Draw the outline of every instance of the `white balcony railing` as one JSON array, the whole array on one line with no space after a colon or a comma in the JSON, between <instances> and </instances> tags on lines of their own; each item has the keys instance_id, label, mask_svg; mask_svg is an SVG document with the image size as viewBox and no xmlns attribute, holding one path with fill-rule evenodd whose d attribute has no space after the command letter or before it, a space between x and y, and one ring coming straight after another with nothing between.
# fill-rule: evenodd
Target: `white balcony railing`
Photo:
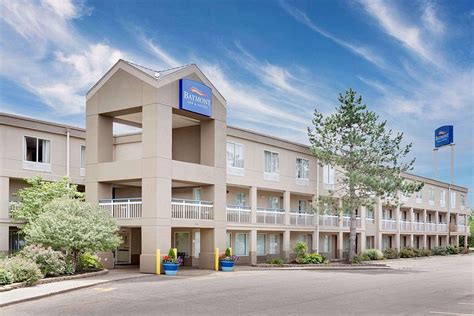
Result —
<instances>
[{"instance_id":1,"label":"white balcony railing","mask_svg":"<svg viewBox=\"0 0 474 316\"><path fill-rule=\"evenodd\" d=\"M258 208L257 211L257 223L268 224L274 224L283 225L284 223L285 214L283 209L262 208Z\"/></svg>"},{"instance_id":2,"label":"white balcony railing","mask_svg":"<svg viewBox=\"0 0 474 316\"><path fill-rule=\"evenodd\" d=\"M400 223L400 231L405 231L403 232L410 231L411 231L412 227L411 229L411 222L409 221L401 220Z\"/></svg>"},{"instance_id":3,"label":"white balcony railing","mask_svg":"<svg viewBox=\"0 0 474 316\"><path fill-rule=\"evenodd\" d=\"M437 226L437 231L440 232L446 232L448 231L448 227L446 223L438 223Z\"/></svg>"},{"instance_id":4,"label":"white balcony railing","mask_svg":"<svg viewBox=\"0 0 474 316\"><path fill-rule=\"evenodd\" d=\"M382 230L396 230L396 220L392 219L382 219L381 224L382 222Z\"/></svg>"},{"instance_id":5,"label":"white balcony railing","mask_svg":"<svg viewBox=\"0 0 474 316\"><path fill-rule=\"evenodd\" d=\"M375 224L375 219L372 217L366 217L366 225L369 224Z\"/></svg>"},{"instance_id":6,"label":"white balcony railing","mask_svg":"<svg viewBox=\"0 0 474 316\"><path fill-rule=\"evenodd\" d=\"M15 211L19 209L20 205L20 204L21 203L12 201L10 202L9 203L9 213L10 215L12 211Z\"/></svg>"},{"instance_id":7,"label":"white balcony railing","mask_svg":"<svg viewBox=\"0 0 474 316\"><path fill-rule=\"evenodd\" d=\"M457 226L457 232L461 232L463 233L467 231L467 226L462 224L458 225Z\"/></svg>"},{"instance_id":8,"label":"white balcony railing","mask_svg":"<svg viewBox=\"0 0 474 316\"><path fill-rule=\"evenodd\" d=\"M290 216L290 225L301 226L313 226L315 225L314 218L314 214L306 213L299 213L299 211L295 210L296 211L291 211Z\"/></svg>"},{"instance_id":9,"label":"white balcony railing","mask_svg":"<svg viewBox=\"0 0 474 316\"><path fill-rule=\"evenodd\" d=\"M213 203L209 201L205 201L185 199L172 198L171 204L172 218L175 219L181 219L204 220L214 220L213 211Z\"/></svg>"},{"instance_id":10,"label":"white balcony railing","mask_svg":"<svg viewBox=\"0 0 474 316\"><path fill-rule=\"evenodd\" d=\"M249 206L228 205L230 206L227 206L227 222L238 223L251 223L251 210Z\"/></svg>"},{"instance_id":11,"label":"white balcony railing","mask_svg":"<svg viewBox=\"0 0 474 316\"><path fill-rule=\"evenodd\" d=\"M413 221L413 230L416 231L420 231L420 232L424 231L425 227L424 222L419 222L415 221L414 223Z\"/></svg>"},{"instance_id":12,"label":"white balcony railing","mask_svg":"<svg viewBox=\"0 0 474 316\"><path fill-rule=\"evenodd\" d=\"M350 227L350 216L343 216L343 227L347 228ZM356 228L361 228L361 219L360 217L356 217Z\"/></svg>"},{"instance_id":13,"label":"white balcony railing","mask_svg":"<svg viewBox=\"0 0 474 316\"><path fill-rule=\"evenodd\" d=\"M128 199L105 199L99 201L99 206L110 214L110 216L116 219L126 219L141 218L142 214L142 200L139 198L132 198Z\"/></svg>"},{"instance_id":14,"label":"white balcony railing","mask_svg":"<svg viewBox=\"0 0 474 316\"><path fill-rule=\"evenodd\" d=\"M437 230L437 225L438 224L429 222L425 224L425 230L428 232L436 232Z\"/></svg>"},{"instance_id":15,"label":"white balcony railing","mask_svg":"<svg viewBox=\"0 0 474 316\"><path fill-rule=\"evenodd\" d=\"M336 215L321 215L319 218L319 225L323 227L337 227L339 226L338 221L338 216Z\"/></svg>"}]
</instances>

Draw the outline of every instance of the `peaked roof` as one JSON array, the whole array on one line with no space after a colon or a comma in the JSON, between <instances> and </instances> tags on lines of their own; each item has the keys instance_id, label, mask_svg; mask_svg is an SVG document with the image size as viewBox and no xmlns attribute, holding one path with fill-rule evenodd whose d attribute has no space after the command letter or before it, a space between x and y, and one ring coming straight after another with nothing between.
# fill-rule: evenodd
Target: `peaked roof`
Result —
<instances>
[{"instance_id":1,"label":"peaked roof","mask_svg":"<svg viewBox=\"0 0 474 316\"><path fill-rule=\"evenodd\" d=\"M159 80L168 75L172 74L192 65L193 64L184 65L171 68L162 70L156 70L131 62L132 61L122 60L125 62L134 67Z\"/></svg>"}]
</instances>

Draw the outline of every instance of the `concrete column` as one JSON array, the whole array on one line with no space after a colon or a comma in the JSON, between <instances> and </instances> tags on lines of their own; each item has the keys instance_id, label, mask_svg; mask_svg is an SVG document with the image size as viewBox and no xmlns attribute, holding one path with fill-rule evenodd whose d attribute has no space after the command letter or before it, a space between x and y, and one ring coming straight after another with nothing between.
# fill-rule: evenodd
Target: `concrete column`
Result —
<instances>
[{"instance_id":1,"label":"concrete column","mask_svg":"<svg viewBox=\"0 0 474 316\"><path fill-rule=\"evenodd\" d=\"M285 213L285 225L290 225L290 220L291 202L291 195L290 191L284 191L283 201Z\"/></svg>"},{"instance_id":2,"label":"concrete column","mask_svg":"<svg viewBox=\"0 0 474 316\"><path fill-rule=\"evenodd\" d=\"M400 206L397 206L395 213L396 225L396 231L397 229L395 236L395 248L398 250L400 250L400 220L401 216L400 211Z\"/></svg>"},{"instance_id":3,"label":"concrete column","mask_svg":"<svg viewBox=\"0 0 474 316\"><path fill-rule=\"evenodd\" d=\"M338 232L337 235L337 258L339 259L343 259L343 253L344 249L343 244L343 232Z\"/></svg>"},{"instance_id":4,"label":"concrete column","mask_svg":"<svg viewBox=\"0 0 474 316\"><path fill-rule=\"evenodd\" d=\"M226 250L226 229L222 227L216 227L214 228L201 228L201 249L199 261L199 267L203 269L214 269L214 254L215 248L219 248L219 252L222 253Z\"/></svg>"},{"instance_id":5,"label":"concrete column","mask_svg":"<svg viewBox=\"0 0 474 316\"><path fill-rule=\"evenodd\" d=\"M285 230L283 233L283 259L286 261L288 261L290 257L291 248L290 241L290 230Z\"/></svg>"},{"instance_id":6,"label":"concrete column","mask_svg":"<svg viewBox=\"0 0 474 316\"><path fill-rule=\"evenodd\" d=\"M458 248L459 246L459 235L455 235L457 236L455 237L456 239L455 244Z\"/></svg>"},{"instance_id":7,"label":"concrete column","mask_svg":"<svg viewBox=\"0 0 474 316\"><path fill-rule=\"evenodd\" d=\"M366 245L366 233L365 231L361 231L360 236L360 248L359 253L361 253L366 250L367 246ZM364 220L365 222L365 219Z\"/></svg>"},{"instance_id":8,"label":"concrete column","mask_svg":"<svg viewBox=\"0 0 474 316\"><path fill-rule=\"evenodd\" d=\"M312 252L315 253L319 253L319 232L317 231L313 231L312 234Z\"/></svg>"},{"instance_id":9,"label":"concrete column","mask_svg":"<svg viewBox=\"0 0 474 316\"><path fill-rule=\"evenodd\" d=\"M0 177L0 253L3 252L8 254L9 250L9 224L10 220L9 209L9 202L10 198L9 187L9 177Z\"/></svg>"},{"instance_id":10,"label":"concrete column","mask_svg":"<svg viewBox=\"0 0 474 316\"><path fill-rule=\"evenodd\" d=\"M258 197L257 188L256 186L252 186L251 188L250 186L250 197L251 215L251 223L254 224L257 222L257 201Z\"/></svg>"},{"instance_id":11,"label":"concrete column","mask_svg":"<svg viewBox=\"0 0 474 316\"><path fill-rule=\"evenodd\" d=\"M427 249L427 235L425 234L423 234L422 238L423 236L422 247L423 249Z\"/></svg>"},{"instance_id":12,"label":"concrete column","mask_svg":"<svg viewBox=\"0 0 474 316\"><path fill-rule=\"evenodd\" d=\"M365 231L366 227L366 213L367 211L365 206L362 206L360 209L361 226L361 230L364 231Z\"/></svg>"},{"instance_id":13,"label":"concrete column","mask_svg":"<svg viewBox=\"0 0 474 316\"><path fill-rule=\"evenodd\" d=\"M434 246L437 247L439 246L439 236L437 235L433 236L435 237L434 240Z\"/></svg>"},{"instance_id":14,"label":"concrete column","mask_svg":"<svg viewBox=\"0 0 474 316\"><path fill-rule=\"evenodd\" d=\"M382 242L383 234L380 232L376 234L375 243L375 248L381 250L382 250L382 245L383 247Z\"/></svg>"},{"instance_id":15,"label":"concrete column","mask_svg":"<svg viewBox=\"0 0 474 316\"><path fill-rule=\"evenodd\" d=\"M256 229L252 229L250 232L250 243L249 252L251 266L257 264L257 231Z\"/></svg>"},{"instance_id":16,"label":"concrete column","mask_svg":"<svg viewBox=\"0 0 474 316\"><path fill-rule=\"evenodd\" d=\"M410 233L409 238L410 247L414 248L414 236L415 235L411 234Z\"/></svg>"}]
</instances>

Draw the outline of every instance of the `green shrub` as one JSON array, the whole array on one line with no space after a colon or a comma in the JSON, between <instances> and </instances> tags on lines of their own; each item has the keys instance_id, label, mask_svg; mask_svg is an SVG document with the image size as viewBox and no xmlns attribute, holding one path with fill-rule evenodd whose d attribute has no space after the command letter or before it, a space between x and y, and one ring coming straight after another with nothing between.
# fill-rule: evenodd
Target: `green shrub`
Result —
<instances>
[{"instance_id":1,"label":"green shrub","mask_svg":"<svg viewBox=\"0 0 474 316\"><path fill-rule=\"evenodd\" d=\"M10 271L9 271L4 268L0 268L0 285L5 285L13 283L13 276Z\"/></svg>"},{"instance_id":2,"label":"green shrub","mask_svg":"<svg viewBox=\"0 0 474 316\"><path fill-rule=\"evenodd\" d=\"M470 253L469 248L465 248L464 247L460 248L460 253L463 254L468 254Z\"/></svg>"},{"instance_id":3,"label":"green shrub","mask_svg":"<svg viewBox=\"0 0 474 316\"><path fill-rule=\"evenodd\" d=\"M50 247L46 248L36 245L30 245L23 248L21 252L18 255L28 259L30 259L36 263L40 269L43 275L48 276L57 276L65 274L66 262L63 254L59 251L55 251Z\"/></svg>"},{"instance_id":4,"label":"green shrub","mask_svg":"<svg viewBox=\"0 0 474 316\"><path fill-rule=\"evenodd\" d=\"M88 252L86 252L79 257L79 266L81 270L100 269L103 267L98 256L92 254Z\"/></svg>"},{"instance_id":5,"label":"green shrub","mask_svg":"<svg viewBox=\"0 0 474 316\"><path fill-rule=\"evenodd\" d=\"M32 285L36 283L40 279L43 277L42 273L38 266L33 260L29 259L20 256L16 256L8 259L5 263L5 270L11 273L13 278L13 282L24 282L28 285Z\"/></svg>"},{"instance_id":6,"label":"green shrub","mask_svg":"<svg viewBox=\"0 0 474 316\"><path fill-rule=\"evenodd\" d=\"M401 256L400 255L396 249L392 249L388 248L383 250L383 256L388 259L397 259Z\"/></svg>"},{"instance_id":7,"label":"green shrub","mask_svg":"<svg viewBox=\"0 0 474 316\"><path fill-rule=\"evenodd\" d=\"M301 258L305 256L307 252L308 248L306 244L303 242L298 242L295 246L294 250L297 257L297 258Z\"/></svg>"},{"instance_id":8,"label":"green shrub","mask_svg":"<svg viewBox=\"0 0 474 316\"><path fill-rule=\"evenodd\" d=\"M400 251L400 257L403 258L411 258L415 257L415 253L414 249L410 247L405 247L407 248L402 248Z\"/></svg>"},{"instance_id":9,"label":"green shrub","mask_svg":"<svg viewBox=\"0 0 474 316\"><path fill-rule=\"evenodd\" d=\"M420 254L423 257L427 257L432 255L432 251L429 249L421 249Z\"/></svg>"},{"instance_id":10,"label":"green shrub","mask_svg":"<svg viewBox=\"0 0 474 316\"><path fill-rule=\"evenodd\" d=\"M278 265L282 265L284 264L284 260L280 258L278 258L270 260L266 263Z\"/></svg>"},{"instance_id":11,"label":"green shrub","mask_svg":"<svg viewBox=\"0 0 474 316\"><path fill-rule=\"evenodd\" d=\"M447 255L447 251L446 247L442 246L438 246L440 247L434 247L432 250L432 254L435 255L439 255L443 256Z\"/></svg>"},{"instance_id":12,"label":"green shrub","mask_svg":"<svg viewBox=\"0 0 474 316\"><path fill-rule=\"evenodd\" d=\"M447 247L446 245L447 254L451 255L454 254L459 254L459 248L455 246L448 245Z\"/></svg>"},{"instance_id":13,"label":"green shrub","mask_svg":"<svg viewBox=\"0 0 474 316\"><path fill-rule=\"evenodd\" d=\"M323 255L316 253L312 253L310 254L305 254L301 262L303 264L319 264L324 263L326 259Z\"/></svg>"},{"instance_id":14,"label":"green shrub","mask_svg":"<svg viewBox=\"0 0 474 316\"><path fill-rule=\"evenodd\" d=\"M370 261L371 259L368 255L367 253L361 253L363 254L356 255L353 260L352 263L360 263L364 261Z\"/></svg>"},{"instance_id":15,"label":"green shrub","mask_svg":"<svg viewBox=\"0 0 474 316\"><path fill-rule=\"evenodd\" d=\"M371 259L369 260L380 260L384 259L384 255L383 254L380 250L376 249L369 249L362 253Z\"/></svg>"}]
</instances>

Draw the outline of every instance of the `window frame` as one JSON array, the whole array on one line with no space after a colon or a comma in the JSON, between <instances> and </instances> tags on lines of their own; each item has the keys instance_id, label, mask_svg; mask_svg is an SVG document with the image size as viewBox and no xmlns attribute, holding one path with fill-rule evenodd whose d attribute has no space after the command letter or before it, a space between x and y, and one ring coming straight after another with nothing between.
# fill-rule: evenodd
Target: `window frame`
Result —
<instances>
[{"instance_id":1,"label":"window frame","mask_svg":"<svg viewBox=\"0 0 474 316\"><path fill-rule=\"evenodd\" d=\"M247 256L249 255L248 242L248 233L244 233L238 232L240 233L235 233L234 248L234 254L238 256ZM237 251L238 247L237 249L238 236L239 236L241 235L245 236L245 253L238 253Z\"/></svg>"},{"instance_id":2,"label":"window frame","mask_svg":"<svg viewBox=\"0 0 474 316\"><path fill-rule=\"evenodd\" d=\"M280 167L280 153L275 151L264 149L264 178L265 180L274 181L279 181L280 170L279 165ZM271 163L270 168L270 172L267 171L267 164L266 153L270 153L270 161ZM276 156L277 160L277 168L273 168L275 164L274 161L274 155Z\"/></svg>"},{"instance_id":3,"label":"window frame","mask_svg":"<svg viewBox=\"0 0 474 316\"><path fill-rule=\"evenodd\" d=\"M296 173L295 178L296 176L296 184L301 185L307 186L309 184L310 168L310 163L309 159L301 157L296 157L295 165ZM302 162L306 162L307 166L306 165L306 170L304 170ZM299 177L300 172L301 174L302 172L303 176L304 177Z\"/></svg>"},{"instance_id":4,"label":"window frame","mask_svg":"<svg viewBox=\"0 0 474 316\"><path fill-rule=\"evenodd\" d=\"M52 158L53 148L53 144L52 139L35 136L28 134L24 134L22 138L23 139L22 144L23 149L22 150L22 161L23 169L30 170L46 172L51 172ZM39 140L49 141L49 163L43 162L38 162L38 148ZM31 138L36 139L36 161L32 161L26 160L27 149L27 145L26 138Z\"/></svg>"},{"instance_id":5,"label":"window frame","mask_svg":"<svg viewBox=\"0 0 474 316\"><path fill-rule=\"evenodd\" d=\"M245 165L245 152L244 145L240 143L230 141L226 141L226 161L227 173L231 175L243 176L244 175ZM235 155L237 145L238 146L240 146L242 151L242 159L241 157L242 164L241 166L237 166ZM229 158L228 156L229 152L228 147L229 145L233 145L233 154L232 165L229 165Z\"/></svg>"}]
</instances>

